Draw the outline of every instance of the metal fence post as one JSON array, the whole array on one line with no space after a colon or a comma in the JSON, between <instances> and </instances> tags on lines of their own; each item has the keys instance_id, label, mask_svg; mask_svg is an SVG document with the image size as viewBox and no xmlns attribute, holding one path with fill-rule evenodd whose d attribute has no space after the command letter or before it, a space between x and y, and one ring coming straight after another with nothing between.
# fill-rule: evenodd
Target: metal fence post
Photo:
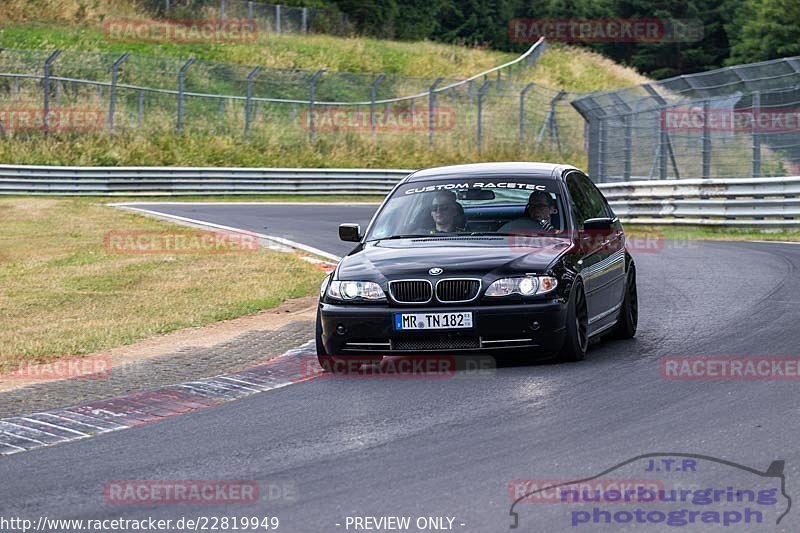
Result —
<instances>
[{"instance_id":1,"label":"metal fence post","mask_svg":"<svg viewBox=\"0 0 800 533\"><path fill-rule=\"evenodd\" d=\"M607 128L606 117L601 117L598 122L598 132L599 136L598 149L598 160L597 183L602 183L605 181L606 173L606 156Z\"/></svg>"},{"instance_id":2,"label":"metal fence post","mask_svg":"<svg viewBox=\"0 0 800 533\"><path fill-rule=\"evenodd\" d=\"M43 108L43 128L45 133L47 133L49 128L48 124L50 101L50 81L52 64L57 58L61 54L61 50L56 50L45 60L44 70L43 89L44 93Z\"/></svg>"},{"instance_id":3,"label":"metal fence post","mask_svg":"<svg viewBox=\"0 0 800 533\"><path fill-rule=\"evenodd\" d=\"M627 114L623 117L624 127L624 140L625 142L623 156L624 164L623 177L624 181L630 181L632 169L632 114Z\"/></svg>"},{"instance_id":4,"label":"metal fence post","mask_svg":"<svg viewBox=\"0 0 800 533\"><path fill-rule=\"evenodd\" d=\"M760 98L760 92L757 91L752 94L752 110L753 114L752 129L752 177L756 178L761 177L761 139L759 131L759 117L761 105Z\"/></svg>"},{"instance_id":5,"label":"metal fence post","mask_svg":"<svg viewBox=\"0 0 800 533\"><path fill-rule=\"evenodd\" d=\"M370 121L371 129L373 136L376 135L376 110L377 88L378 84L385 78L385 74L379 74L374 80L371 85L370 90Z\"/></svg>"},{"instance_id":6,"label":"metal fence post","mask_svg":"<svg viewBox=\"0 0 800 533\"><path fill-rule=\"evenodd\" d=\"M116 92L120 65L130 56L130 52L126 52L115 61L112 66L112 70L111 85L109 91L108 129L109 131L113 131L116 102Z\"/></svg>"},{"instance_id":7,"label":"metal fence post","mask_svg":"<svg viewBox=\"0 0 800 533\"><path fill-rule=\"evenodd\" d=\"M701 178L711 178L711 136L709 122L709 115L710 107L708 101L703 101L703 115L704 119L702 139L702 167Z\"/></svg>"},{"instance_id":8,"label":"metal fence post","mask_svg":"<svg viewBox=\"0 0 800 533\"><path fill-rule=\"evenodd\" d=\"M223 129L222 127L224 123L224 116L225 100L223 97L219 97L217 103L217 123L218 123L217 127L218 131L222 131Z\"/></svg>"},{"instance_id":9,"label":"metal fence post","mask_svg":"<svg viewBox=\"0 0 800 533\"><path fill-rule=\"evenodd\" d=\"M195 62L196 58L191 58L180 68L178 76L178 100L177 123L176 125L178 134L183 134L184 105L184 96L185 74L189 67Z\"/></svg>"},{"instance_id":10,"label":"metal fence post","mask_svg":"<svg viewBox=\"0 0 800 533\"><path fill-rule=\"evenodd\" d=\"M252 1L248 1L248 20L253 20L254 18L254 2Z\"/></svg>"},{"instance_id":11,"label":"metal fence post","mask_svg":"<svg viewBox=\"0 0 800 533\"><path fill-rule=\"evenodd\" d=\"M226 0L220 0L220 5L219 16L220 20L224 20L225 18L226 4Z\"/></svg>"},{"instance_id":12,"label":"metal fence post","mask_svg":"<svg viewBox=\"0 0 800 533\"><path fill-rule=\"evenodd\" d=\"M309 122L309 139L313 142L315 134L314 107L316 92L316 84L317 80L327 69L320 69L313 74L310 80L309 114L308 118Z\"/></svg>"},{"instance_id":13,"label":"metal fence post","mask_svg":"<svg viewBox=\"0 0 800 533\"><path fill-rule=\"evenodd\" d=\"M543 143L545 132L550 136L552 142L554 139L560 151L560 141L558 132L557 121L555 114L555 109L558 103L563 99L566 94L567 93L561 89L551 101L544 121L537 137L537 144Z\"/></svg>"},{"instance_id":14,"label":"metal fence post","mask_svg":"<svg viewBox=\"0 0 800 533\"><path fill-rule=\"evenodd\" d=\"M168 15L170 11L170 0L165 0L165 15Z\"/></svg>"},{"instance_id":15,"label":"metal fence post","mask_svg":"<svg viewBox=\"0 0 800 533\"><path fill-rule=\"evenodd\" d=\"M244 133L246 138L248 138L250 134L251 120L251 107L254 78L263 70L261 66L257 66L247 76L246 98L245 111L245 129Z\"/></svg>"},{"instance_id":16,"label":"metal fence post","mask_svg":"<svg viewBox=\"0 0 800 533\"><path fill-rule=\"evenodd\" d=\"M622 119L624 130L623 168L623 179L626 181L630 180L632 165L632 127L633 111L626 101L620 97L617 93L611 93L612 98L618 107L622 108L624 112Z\"/></svg>"},{"instance_id":17,"label":"metal fence post","mask_svg":"<svg viewBox=\"0 0 800 533\"><path fill-rule=\"evenodd\" d=\"M478 91L477 100L477 145L478 153L481 153L483 142L483 124L482 117L483 99L492 82L490 80L486 80L481 86Z\"/></svg>"},{"instance_id":18,"label":"metal fence post","mask_svg":"<svg viewBox=\"0 0 800 533\"><path fill-rule=\"evenodd\" d=\"M435 128L434 121L436 99L436 95L435 91L437 86L443 81L444 77L438 77L429 88L428 124L429 142L429 146L433 146L434 132Z\"/></svg>"},{"instance_id":19,"label":"metal fence post","mask_svg":"<svg viewBox=\"0 0 800 533\"><path fill-rule=\"evenodd\" d=\"M468 92L469 102L471 106L474 102L474 80L470 80L468 83Z\"/></svg>"},{"instance_id":20,"label":"metal fence post","mask_svg":"<svg viewBox=\"0 0 800 533\"><path fill-rule=\"evenodd\" d=\"M525 133L525 99L527 92L535 86L535 83L529 83L521 90L519 98L519 140L522 141L524 137Z\"/></svg>"},{"instance_id":21,"label":"metal fence post","mask_svg":"<svg viewBox=\"0 0 800 533\"><path fill-rule=\"evenodd\" d=\"M662 124L663 120L661 119L670 107L667 102L648 82L641 86L654 98L654 100L662 107L658 108L659 114L659 119L657 123L659 130L659 176L662 180L667 178L667 154L669 154L675 174L675 179L680 179L680 174L676 160L667 128Z\"/></svg>"},{"instance_id":22,"label":"metal fence post","mask_svg":"<svg viewBox=\"0 0 800 533\"><path fill-rule=\"evenodd\" d=\"M663 180L667 179L667 146L668 140L667 133L663 125L659 122L660 135L659 140L659 179ZM663 107L661 112L665 112L667 108Z\"/></svg>"},{"instance_id":23,"label":"metal fence post","mask_svg":"<svg viewBox=\"0 0 800 533\"><path fill-rule=\"evenodd\" d=\"M275 5L275 15L276 33L280 34L281 32L281 5L277 4L279 5Z\"/></svg>"},{"instance_id":24,"label":"metal fence post","mask_svg":"<svg viewBox=\"0 0 800 533\"><path fill-rule=\"evenodd\" d=\"M308 33L307 22L308 8L303 6L301 14L301 29L302 33Z\"/></svg>"}]
</instances>

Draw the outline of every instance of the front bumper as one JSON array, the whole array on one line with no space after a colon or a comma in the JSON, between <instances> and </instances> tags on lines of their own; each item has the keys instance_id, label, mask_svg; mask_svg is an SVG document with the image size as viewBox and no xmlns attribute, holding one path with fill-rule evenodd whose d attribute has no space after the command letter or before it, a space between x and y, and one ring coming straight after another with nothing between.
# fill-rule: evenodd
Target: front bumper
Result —
<instances>
[{"instance_id":1,"label":"front bumper","mask_svg":"<svg viewBox=\"0 0 800 533\"><path fill-rule=\"evenodd\" d=\"M322 330L322 341L327 353L333 355L363 354L380 355L408 355L429 353L488 352L527 350L544 354L559 350L564 341L567 304L563 300L555 299L543 302L480 306L413 306L393 307L389 306L345 305L320 303L318 311ZM473 315L473 327L468 329L395 331L394 326L394 313L448 313L471 311Z\"/></svg>"}]
</instances>

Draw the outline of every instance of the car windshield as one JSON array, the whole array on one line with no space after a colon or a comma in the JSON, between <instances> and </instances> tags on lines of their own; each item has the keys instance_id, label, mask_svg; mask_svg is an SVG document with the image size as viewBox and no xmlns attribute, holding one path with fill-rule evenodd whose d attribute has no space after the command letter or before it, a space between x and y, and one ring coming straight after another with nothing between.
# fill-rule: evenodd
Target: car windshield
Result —
<instances>
[{"instance_id":1,"label":"car windshield","mask_svg":"<svg viewBox=\"0 0 800 533\"><path fill-rule=\"evenodd\" d=\"M467 178L450 177L446 179L407 183L396 189L380 211L367 236L367 240L394 239L418 237L441 237L487 235L522 235L558 233L566 229L566 220L563 201L556 181L513 176L492 176L483 178L471 176Z\"/></svg>"}]
</instances>

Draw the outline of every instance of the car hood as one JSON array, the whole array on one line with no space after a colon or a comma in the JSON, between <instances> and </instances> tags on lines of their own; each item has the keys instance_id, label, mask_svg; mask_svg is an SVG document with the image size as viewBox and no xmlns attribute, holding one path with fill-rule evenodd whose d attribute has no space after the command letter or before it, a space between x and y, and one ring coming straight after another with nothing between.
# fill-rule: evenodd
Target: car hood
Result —
<instances>
[{"instance_id":1,"label":"car hood","mask_svg":"<svg viewBox=\"0 0 800 533\"><path fill-rule=\"evenodd\" d=\"M340 262L337 278L343 280L364 280L381 281L414 277L429 277L428 270L435 267L441 268L443 277L470 275L480 277L491 274L502 275L532 272L544 273L554 260L570 248L572 242L567 238L547 237L480 237L476 238L424 238L372 241L358 247Z\"/></svg>"}]
</instances>

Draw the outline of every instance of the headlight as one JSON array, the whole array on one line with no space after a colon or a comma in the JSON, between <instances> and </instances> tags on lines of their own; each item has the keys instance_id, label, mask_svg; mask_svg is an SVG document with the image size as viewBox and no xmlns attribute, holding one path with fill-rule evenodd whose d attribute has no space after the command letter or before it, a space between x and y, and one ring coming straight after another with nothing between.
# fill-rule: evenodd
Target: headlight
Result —
<instances>
[{"instance_id":1,"label":"headlight","mask_svg":"<svg viewBox=\"0 0 800 533\"><path fill-rule=\"evenodd\" d=\"M327 291L328 296L334 299L346 301L357 300L379 301L386 299L385 293L377 283L366 281L331 281L328 286Z\"/></svg>"},{"instance_id":2,"label":"headlight","mask_svg":"<svg viewBox=\"0 0 800 533\"><path fill-rule=\"evenodd\" d=\"M525 296L544 294L553 291L557 285L557 278L550 276L527 276L523 277L502 278L492 283L486 291L485 296L496 297L517 294Z\"/></svg>"}]
</instances>

